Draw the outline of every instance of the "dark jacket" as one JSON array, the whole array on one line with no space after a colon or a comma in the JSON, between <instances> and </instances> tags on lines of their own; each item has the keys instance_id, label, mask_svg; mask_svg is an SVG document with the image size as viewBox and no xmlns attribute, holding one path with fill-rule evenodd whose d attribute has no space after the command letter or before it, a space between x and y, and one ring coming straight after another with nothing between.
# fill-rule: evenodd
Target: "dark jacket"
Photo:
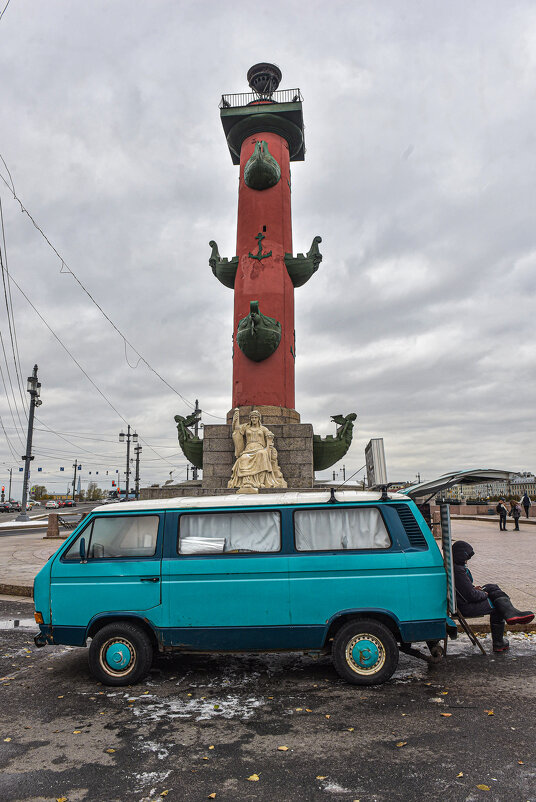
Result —
<instances>
[{"instance_id":1,"label":"dark jacket","mask_svg":"<svg viewBox=\"0 0 536 802\"><path fill-rule=\"evenodd\" d=\"M471 574L465 563L474 555L474 551L469 543L462 541L456 541L452 547L457 606L462 615L466 617L477 617L491 613L492 608L487 593L474 587Z\"/></svg>"}]
</instances>

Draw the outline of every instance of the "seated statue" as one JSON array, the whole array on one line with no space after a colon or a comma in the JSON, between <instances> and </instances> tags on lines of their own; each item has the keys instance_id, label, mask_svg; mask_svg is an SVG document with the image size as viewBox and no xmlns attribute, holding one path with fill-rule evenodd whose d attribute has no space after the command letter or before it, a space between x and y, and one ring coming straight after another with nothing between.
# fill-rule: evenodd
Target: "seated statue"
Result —
<instances>
[{"instance_id":1,"label":"seated statue","mask_svg":"<svg viewBox=\"0 0 536 802\"><path fill-rule=\"evenodd\" d=\"M235 455L236 459L228 485L229 488L237 488L238 492L247 492L256 493L261 488L284 488L288 485L284 479L277 460L277 452L274 446L274 435L261 422L261 414L256 410L251 410L249 423L239 424L239 409L234 410L232 425L232 437L235 447Z\"/></svg>"}]
</instances>

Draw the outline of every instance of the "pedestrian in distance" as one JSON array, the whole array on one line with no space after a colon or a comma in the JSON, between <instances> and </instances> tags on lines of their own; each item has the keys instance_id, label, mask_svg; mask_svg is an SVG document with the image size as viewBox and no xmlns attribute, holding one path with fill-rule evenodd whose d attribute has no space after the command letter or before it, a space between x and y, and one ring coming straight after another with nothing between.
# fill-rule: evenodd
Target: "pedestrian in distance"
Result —
<instances>
[{"instance_id":1,"label":"pedestrian in distance","mask_svg":"<svg viewBox=\"0 0 536 802\"><path fill-rule=\"evenodd\" d=\"M531 501L526 491L525 491L523 496L520 502L524 509L526 518L529 518L529 510L531 505Z\"/></svg>"},{"instance_id":2,"label":"pedestrian in distance","mask_svg":"<svg viewBox=\"0 0 536 802\"><path fill-rule=\"evenodd\" d=\"M519 611L513 606L509 596L496 584L488 584L481 586L474 586L472 576L467 566L467 561L475 554L471 545L463 541L456 541L452 548L457 608L464 617L473 617L490 616L490 627L494 652L503 652L509 649L509 642L504 637L505 622L511 625L528 623L534 619L534 613L530 611Z\"/></svg>"},{"instance_id":3,"label":"pedestrian in distance","mask_svg":"<svg viewBox=\"0 0 536 802\"><path fill-rule=\"evenodd\" d=\"M504 499L501 499L496 507L496 511L499 515L500 518L499 523L500 527L500 531L507 531L506 527L507 515L507 510Z\"/></svg>"},{"instance_id":4,"label":"pedestrian in distance","mask_svg":"<svg viewBox=\"0 0 536 802\"><path fill-rule=\"evenodd\" d=\"M510 515L514 521L514 531L519 531L519 519L521 515L521 507L516 501L512 500L510 502Z\"/></svg>"}]
</instances>

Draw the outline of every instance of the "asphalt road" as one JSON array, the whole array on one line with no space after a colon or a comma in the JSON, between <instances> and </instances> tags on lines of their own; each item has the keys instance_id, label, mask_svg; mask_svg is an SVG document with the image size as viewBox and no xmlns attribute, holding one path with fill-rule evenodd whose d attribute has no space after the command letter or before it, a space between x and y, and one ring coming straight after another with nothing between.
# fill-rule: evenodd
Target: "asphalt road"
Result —
<instances>
[{"instance_id":1,"label":"asphalt road","mask_svg":"<svg viewBox=\"0 0 536 802\"><path fill-rule=\"evenodd\" d=\"M315 659L297 654L158 657L149 677L133 688L117 689L101 686L88 675L86 650L64 647L35 648L31 636L36 629L13 628L12 619L29 620L34 609L27 601L0 601L0 690L3 705L0 729L0 799L6 802L21 800L107 802L215 799L219 802L259 801L352 800L375 802L440 799L446 801L534 802L536 798L536 636L515 635L509 654L481 657L463 637L449 645L450 656L436 667L404 655L392 681L381 687L355 688L338 679L328 658Z\"/></svg>"}]
</instances>

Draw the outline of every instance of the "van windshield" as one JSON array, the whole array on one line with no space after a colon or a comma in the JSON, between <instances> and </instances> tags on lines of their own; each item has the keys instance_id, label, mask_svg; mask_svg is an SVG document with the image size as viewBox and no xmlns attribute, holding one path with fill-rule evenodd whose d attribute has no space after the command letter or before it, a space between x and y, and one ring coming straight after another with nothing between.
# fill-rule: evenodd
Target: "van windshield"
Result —
<instances>
[{"instance_id":1,"label":"van windshield","mask_svg":"<svg viewBox=\"0 0 536 802\"><path fill-rule=\"evenodd\" d=\"M99 517L94 519L91 523L81 534L86 540L86 551L88 559L105 559L127 557L149 557L155 555L159 521L159 516L129 516ZM62 558L66 560L80 560L80 538L79 536Z\"/></svg>"}]
</instances>

